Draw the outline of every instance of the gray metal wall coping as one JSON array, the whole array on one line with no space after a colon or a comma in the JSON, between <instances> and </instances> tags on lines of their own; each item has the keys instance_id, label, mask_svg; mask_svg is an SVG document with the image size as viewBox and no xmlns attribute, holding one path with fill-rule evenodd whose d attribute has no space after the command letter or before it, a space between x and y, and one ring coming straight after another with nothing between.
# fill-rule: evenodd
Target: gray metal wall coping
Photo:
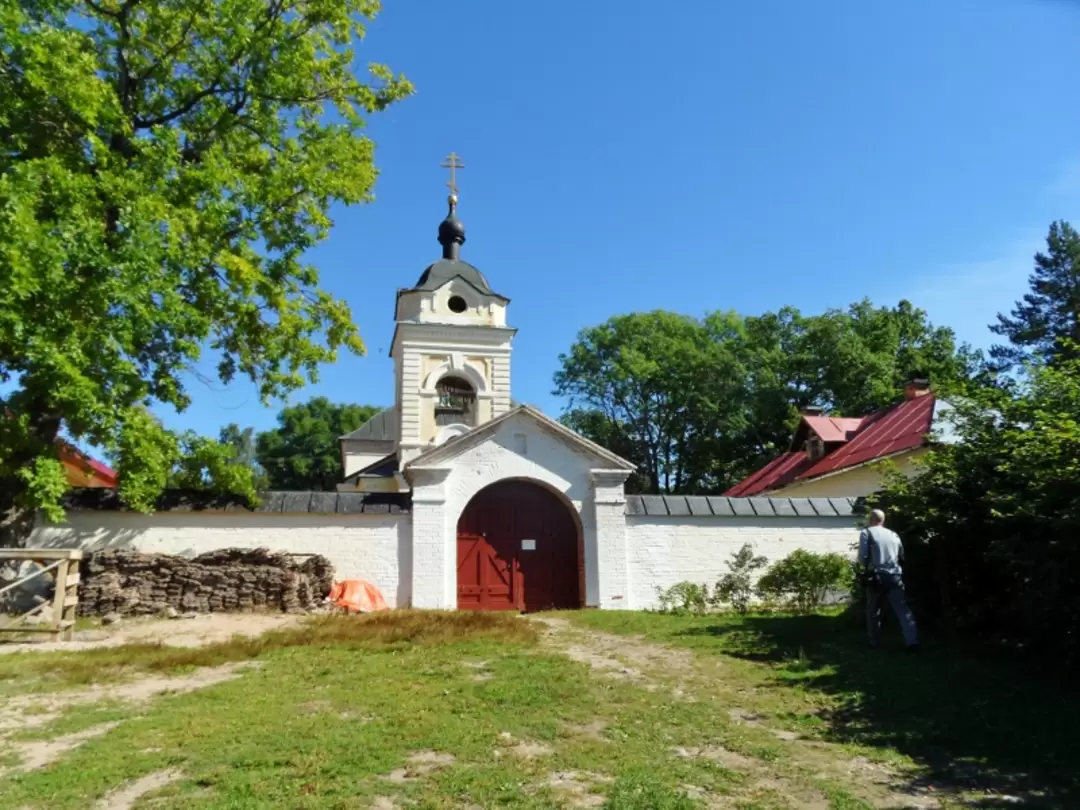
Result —
<instances>
[{"instance_id":1,"label":"gray metal wall coping","mask_svg":"<svg viewBox=\"0 0 1080 810\"><path fill-rule=\"evenodd\" d=\"M772 497L732 498L719 496L647 495L628 495L624 512L631 517L670 517L686 521L722 517L799 519L825 517L857 517L865 512L864 498L792 498ZM170 512L214 511L277 514L401 514L411 511L411 493L278 491L260 493L261 503L253 508L241 500L198 491L166 490L155 506L155 511ZM63 507L72 511L130 511L122 504L115 489L101 488L72 489L63 500Z\"/></svg>"},{"instance_id":2,"label":"gray metal wall coping","mask_svg":"<svg viewBox=\"0 0 1080 810\"><path fill-rule=\"evenodd\" d=\"M857 517L865 512L864 498L845 497L841 498L799 498L767 497L733 498L718 496L648 495L628 495L625 511L628 516L673 517L682 520L716 517L798 518L837 517Z\"/></svg>"},{"instance_id":3,"label":"gray metal wall coping","mask_svg":"<svg viewBox=\"0 0 1080 810\"><path fill-rule=\"evenodd\" d=\"M154 512L186 512L209 511L217 512L283 514L401 514L409 512L411 507L411 493L284 491L272 491L260 493L260 503L254 507L241 499L199 491L174 489L165 491L155 505ZM82 488L69 491L61 503L69 511L130 511L121 501L116 490L109 488Z\"/></svg>"}]
</instances>

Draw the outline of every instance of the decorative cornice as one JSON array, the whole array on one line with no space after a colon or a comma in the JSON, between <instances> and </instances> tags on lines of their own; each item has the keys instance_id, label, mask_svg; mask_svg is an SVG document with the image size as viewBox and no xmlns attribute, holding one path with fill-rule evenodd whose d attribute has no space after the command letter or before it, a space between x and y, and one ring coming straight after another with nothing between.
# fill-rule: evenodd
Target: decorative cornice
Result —
<instances>
[{"instance_id":1,"label":"decorative cornice","mask_svg":"<svg viewBox=\"0 0 1080 810\"><path fill-rule=\"evenodd\" d=\"M406 478L414 488L419 487L438 486L444 483L453 470L453 466L415 466L407 465L404 471ZM433 502L429 499L420 498L426 502Z\"/></svg>"},{"instance_id":2,"label":"decorative cornice","mask_svg":"<svg viewBox=\"0 0 1080 810\"><path fill-rule=\"evenodd\" d=\"M420 348L438 351L446 351L448 347L440 341L457 341L456 349L468 351L468 347L460 344L461 341L475 341L477 349L490 352L491 343L507 342L515 336L518 330L514 327L504 326L439 324L410 321L397 321L390 349L391 355L397 346L403 330L422 335L423 340L418 341L414 338L407 340L410 344Z\"/></svg>"},{"instance_id":3,"label":"decorative cornice","mask_svg":"<svg viewBox=\"0 0 1080 810\"><path fill-rule=\"evenodd\" d=\"M621 486L631 474L632 470L622 469L591 469L589 473L594 486L601 487L610 487Z\"/></svg>"}]
</instances>

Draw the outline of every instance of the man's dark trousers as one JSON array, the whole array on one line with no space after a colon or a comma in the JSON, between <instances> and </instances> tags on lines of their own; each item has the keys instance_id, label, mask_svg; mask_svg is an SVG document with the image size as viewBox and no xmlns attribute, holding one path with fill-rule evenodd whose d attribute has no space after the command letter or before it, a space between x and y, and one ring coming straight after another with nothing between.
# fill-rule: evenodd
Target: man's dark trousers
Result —
<instances>
[{"instance_id":1,"label":"man's dark trousers","mask_svg":"<svg viewBox=\"0 0 1080 810\"><path fill-rule=\"evenodd\" d=\"M879 571L870 573L871 578L866 587L866 614L870 645L875 647L879 645L881 632L884 603L887 599L901 626L905 642L909 648L919 644L914 617L906 601L903 583L899 574L886 571Z\"/></svg>"}]
</instances>

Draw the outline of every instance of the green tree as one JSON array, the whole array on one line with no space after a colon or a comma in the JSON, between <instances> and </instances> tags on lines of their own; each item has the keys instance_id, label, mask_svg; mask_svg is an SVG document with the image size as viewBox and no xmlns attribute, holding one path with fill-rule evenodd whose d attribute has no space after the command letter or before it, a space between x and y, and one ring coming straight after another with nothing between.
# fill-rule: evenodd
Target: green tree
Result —
<instances>
[{"instance_id":1,"label":"green tree","mask_svg":"<svg viewBox=\"0 0 1080 810\"><path fill-rule=\"evenodd\" d=\"M624 424L611 419L599 410L574 409L566 412L559 417L559 421L564 425L628 460L640 458L642 453ZM630 495L650 492L649 481L641 471L637 470L631 473L625 483L625 491Z\"/></svg>"},{"instance_id":2,"label":"green tree","mask_svg":"<svg viewBox=\"0 0 1080 810\"><path fill-rule=\"evenodd\" d=\"M903 300L895 307L876 307L864 300L847 308L806 317L792 307L748 318L729 312L712 313L700 320L659 311L618 317L580 333L555 378L555 393L568 397L571 409L563 419L568 425L641 465L643 492L721 492L787 448L802 409L812 405L848 416L862 416L895 402L911 370L929 373L937 391L965 391L980 368L981 357L957 343L950 329L932 326L925 313Z\"/></svg>"},{"instance_id":3,"label":"green tree","mask_svg":"<svg viewBox=\"0 0 1080 810\"><path fill-rule=\"evenodd\" d=\"M270 489L333 491L342 478L339 437L359 427L383 409L378 407L352 404L333 404L325 397L316 397L304 403L284 408L278 416L278 428L257 434L256 453L259 464L265 471Z\"/></svg>"},{"instance_id":4,"label":"green tree","mask_svg":"<svg viewBox=\"0 0 1080 810\"><path fill-rule=\"evenodd\" d=\"M315 378L319 364L335 360L339 349L364 350L347 306L319 287L318 272L302 257L330 232L329 206L369 201L375 177L372 142L361 133L365 117L410 94L410 83L375 64L365 78L354 75L355 47L378 8L378 0L98 0L0 1L0 383L10 383L0 446L0 512L14 504L55 510L64 477L52 444L61 428L120 457L120 494L135 508L149 508L179 456L181 446L145 410L155 400L183 410L190 401L184 374L209 353L223 382L241 375L253 381L264 400L282 396Z\"/></svg>"},{"instance_id":5,"label":"green tree","mask_svg":"<svg viewBox=\"0 0 1080 810\"><path fill-rule=\"evenodd\" d=\"M241 429L236 423L230 423L220 430L218 440L220 444L232 448L234 462L252 469L256 489L265 489L268 484L265 472L258 463L256 443L257 438L253 427L248 427Z\"/></svg>"},{"instance_id":6,"label":"green tree","mask_svg":"<svg viewBox=\"0 0 1080 810\"><path fill-rule=\"evenodd\" d=\"M234 493L245 493L250 495L260 488L260 480L257 470L251 465L242 461L235 446L225 442L212 440L189 431L178 436L179 456L166 482L169 488L204 490L211 489Z\"/></svg>"},{"instance_id":7,"label":"green tree","mask_svg":"<svg viewBox=\"0 0 1080 810\"><path fill-rule=\"evenodd\" d=\"M188 431L178 434L165 429L158 420L145 411L135 411L110 458L125 472L128 497L140 508L150 510L163 490L169 488L219 491L243 496L251 503L257 499L257 478L255 469L239 461L235 447Z\"/></svg>"},{"instance_id":8,"label":"green tree","mask_svg":"<svg viewBox=\"0 0 1080 810\"><path fill-rule=\"evenodd\" d=\"M1014 306L1010 316L998 314L996 323L990 326L991 331L1008 339L1009 344L992 347L991 356L998 368L1003 370L1016 369L1025 362L1040 358L1052 361L1075 359L1080 345L1080 235L1067 221L1052 223L1046 241L1048 250L1036 254L1034 271L1029 278L1030 291Z\"/></svg>"},{"instance_id":9,"label":"green tree","mask_svg":"<svg viewBox=\"0 0 1080 810\"><path fill-rule=\"evenodd\" d=\"M696 422L713 404L706 400L702 379L713 374L708 367L712 345L700 322L689 317L658 311L612 317L607 323L581 331L568 354L560 355L561 369L555 374L555 393L569 398L572 409L595 412L592 417L579 413L570 417L572 423L591 431L593 440L619 438L619 444L634 454L627 459L638 463L650 492L683 491L695 487L686 461Z\"/></svg>"},{"instance_id":10,"label":"green tree","mask_svg":"<svg viewBox=\"0 0 1080 810\"><path fill-rule=\"evenodd\" d=\"M908 561L904 571L917 606L930 618L943 618L955 630L983 633L1030 648L1040 648L1062 654L1074 663L1080 663L1080 494L1080 361L1073 347L1065 346L1055 361L1035 363L1026 379L1011 391L985 389L957 403L955 422L960 441L928 454L923 473L912 480L895 474L877 503L888 511L890 525L904 538Z\"/></svg>"},{"instance_id":11,"label":"green tree","mask_svg":"<svg viewBox=\"0 0 1080 810\"><path fill-rule=\"evenodd\" d=\"M893 403L912 371L927 375L938 392L955 393L966 391L971 381L981 371L982 357L965 345L959 345L951 328L933 326L925 312L904 299L894 307L877 307L865 299L842 310L831 309L820 315L806 318L795 363L815 404L842 414L858 417Z\"/></svg>"}]
</instances>

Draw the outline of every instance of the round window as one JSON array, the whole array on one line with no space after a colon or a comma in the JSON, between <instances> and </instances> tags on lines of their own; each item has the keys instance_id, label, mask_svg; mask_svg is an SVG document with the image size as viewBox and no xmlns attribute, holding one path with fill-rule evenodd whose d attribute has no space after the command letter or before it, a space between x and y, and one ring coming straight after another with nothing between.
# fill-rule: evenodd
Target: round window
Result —
<instances>
[{"instance_id":1,"label":"round window","mask_svg":"<svg viewBox=\"0 0 1080 810\"><path fill-rule=\"evenodd\" d=\"M452 312L460 314L466 311L468 307L467 303L463 297L454 295L456 296L449 297L448 306Z\"/></svg>"}]
</instances>

